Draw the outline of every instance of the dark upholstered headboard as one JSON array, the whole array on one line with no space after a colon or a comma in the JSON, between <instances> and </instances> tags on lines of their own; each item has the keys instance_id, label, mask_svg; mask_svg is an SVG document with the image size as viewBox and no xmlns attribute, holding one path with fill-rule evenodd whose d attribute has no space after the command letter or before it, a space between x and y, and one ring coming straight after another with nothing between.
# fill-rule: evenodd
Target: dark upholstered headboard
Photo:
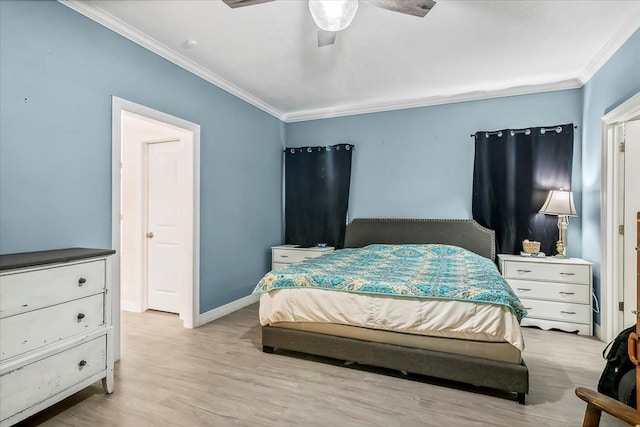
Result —
<instances>
[{"instance_id":1,"label":"dark upholstered headboard","mask_svg":"<svg viewBox=\"0 0 640 427\"><path fill-rule=\"evenodd\" d=\"M495 261L496 255L495 232L480 225L473 220L443 219L363 219L357 218L347 225L344 248L362 247L371 244L424 244L428 243L453 245L464 248Z\"/></svg>"}]
</instances>

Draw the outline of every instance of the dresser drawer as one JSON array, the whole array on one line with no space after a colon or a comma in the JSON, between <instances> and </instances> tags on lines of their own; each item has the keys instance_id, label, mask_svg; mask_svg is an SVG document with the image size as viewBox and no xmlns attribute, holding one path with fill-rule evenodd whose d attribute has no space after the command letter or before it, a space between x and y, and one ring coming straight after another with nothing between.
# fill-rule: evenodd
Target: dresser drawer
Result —
<instances>
[{"instance_id":1,"label":"dresser drawer","mask_svg":"<svg viewBox=\"0 0 640 427\"><path fill-rule=\"evenodd\" d=\"M3 419L26 409L68 388L106 370L106 335L92 340L4 374L0 378L0 413Z\"/></svg>"},{"instance_id":2,"label":"dresser drawer","mask_svg":"<svg viewBox=\"0 0 640 427\"><path fill-rule=\"evenodd\" d=\"M57 267L51 267L23 272L18 272L0 276L0 319L9 316L57 304L66 301L81 298L103 292L105 285L105 260L74 264Z\"/></svg>"},{"instance_id":3,"label":"dresser drawer","mask_svg":"<svg viewBox=\"0 0 640 427\"><path fill-rule=\"evenodd\" d=\"M90 332L104 325L104 293L29 312L0 319L0 360L4 360L12 357L64 339L80 333Z\"/></svg>"},{"instance_id":4,"label":"dresser drawer","mask_svg":"<svg viewBox=\"0 0 640 427\"><path fill-rule=\"evenodd\" d=\"M580 284L558 283L508 279L507 280L509 284L519 298L532 299L543 299L553 301L586 304L590 304L590 290L588 284Z\"/></svg>"},{"instance_id":5,"label":"dresser drawer","mask_svg":"<svg viewBox=\"0 0 640 427\"><path fill-rule=\"evenodd\" d=\"M521 299L522 304L528 312L528 317L576 323L590 324L591 318L591 310L590 305L575 304L537 300Z\"/></svg>"},{"instance_id":6,"label":"dresser drawer","mask_svg":"<svg viewBox=\"0 0 640 427\"><path fill-rule=\"evenodd\" d=\"M306 250L284 249L273 249L272 254L272 262L277 263L288 264L301 262L307 259L311 259L316 258L320 256L325 252L320 251Z\"/></svg>"},{"instance_id":7,"label":"dresser drawer","mask_svg":"<svg viewBox=\"0 0 640 427\"><path fill-rule=\"evenodd\" d=\"M590 284L590 266L586 265L543 263L545 262L524 262L510 261L504 263L503 276L508 279L535 280L554 282Z\"/></svg>"}]
</instances>

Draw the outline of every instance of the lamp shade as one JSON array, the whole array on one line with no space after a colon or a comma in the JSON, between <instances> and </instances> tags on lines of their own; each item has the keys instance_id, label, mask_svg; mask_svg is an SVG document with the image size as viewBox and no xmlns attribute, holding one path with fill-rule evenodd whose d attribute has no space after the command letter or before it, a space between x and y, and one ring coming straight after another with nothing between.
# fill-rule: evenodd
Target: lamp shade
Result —
<instances>
[{"instance_id":1,"label":"lamp shade","mask_svg":"<svg viewBox=\"0 0 640 427\"><path fill-rule=\"evenodd\" d=\"M341 31L350 25L356 13L359 4L358 0L309 0L309 9L316 24L320 29L332 32Z\"/></svg>"},{"instance_id":2,"label":"lamp shade","mask_svg":"<svg viewBox=\"0 0 640 427\"><path fill-rule=\"evenodd\" d=\"M551 190L548 195L546 200L539 212L544 214L555 215L577 216L572 193L571 191L557 190Z\"/></svg>"}]
</instances>

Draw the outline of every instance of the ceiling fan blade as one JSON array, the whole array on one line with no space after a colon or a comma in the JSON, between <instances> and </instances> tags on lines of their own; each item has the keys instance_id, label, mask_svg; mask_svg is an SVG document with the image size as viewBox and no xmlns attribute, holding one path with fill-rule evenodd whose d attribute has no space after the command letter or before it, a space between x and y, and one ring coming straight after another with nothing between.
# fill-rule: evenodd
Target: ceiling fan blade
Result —
<instances>
[{"instance_id":1,"label":"ceiling fan blade","mask_svg":"<svg viewBox=\"0 0 640 427\"><path fill-rule=\"evenodd\" d=\"M389 10L419 17L423 17L435 6L436 2L432 0L365 0L366 2L375 6Z\"/></svg>"},{"instance_id":2,"label":"ceiling fan blade","mask_svg":"<svg viewBox=\"0 0 640 427\"><path fill-rule=\"evenodd\" d=\"M274 1L275 0L221 0L230 7L233 8L248 6Z\"/></svg>"},{"instance_id":3,"label":"ceiling fan blade","mask_svg":"<svg viewBox=\"0 0 640 427\"><path fill-rule=\"evenodd\" d=\"M334 44L336 38L337 32L327 31L318 28L318 47L321 47Z\"/></svg>"}]
</instances>

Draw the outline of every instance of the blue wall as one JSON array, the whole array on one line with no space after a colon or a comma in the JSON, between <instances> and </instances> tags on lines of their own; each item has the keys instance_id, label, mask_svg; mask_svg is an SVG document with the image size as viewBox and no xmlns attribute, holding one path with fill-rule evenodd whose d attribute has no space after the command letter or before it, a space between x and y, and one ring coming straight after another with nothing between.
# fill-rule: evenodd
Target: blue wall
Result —
<instances>
[{"instance_id":1,"label":"blue wall","mask_svg":"<svg viewBox=\"0 0 640 427\"><path fill-rule=\"evenodd\" d=\"M75 246L111 247L111 99L113 95L201 124L201 313L249 294L269 265L269 246L281 242L281 151L284 144L284 123L54 1L0 1L0 119L0 254Z\"/></svg>"},{"instance_id":2,"label":"blue wall","mask_svg":"<svg viewBox=\"0 0 640 427\"><path fill-rule=\"evenodd\" d=\"M111 99L113 95L201 124L201 313L247 295L269 264L268 246L281 242L281 146L324 145L345 142L355 143L350 217L396 217L471 218L473 146L470 136L474 131L570 123L576 124L573 186L580 216L569 227L569 253L595 262L597 290L599 286L600 242L600 120L603 115L640 90L640 31L635 33L583 89L509 97L297 123L287 125L60 4L52 1L0 1L0 254L72 246L107 247L111 246Z\"/></svg>"},{"instance_id":3,"label":"blue wall","mask_svg":"<svg viewBox=\"0 0 640 427\"><path fill-rule=\"evenodd\" d=\"M340 142L350 142L356 145L352 175L350 217L471 218L473 147L469 135L475 131L559 124L572 122L580 127L575 131L572 188L580 217L570 219L568 255L582 257L594 263L594 289L598 299L600 295L601 234L600 224L601 160L601 117L640 91L640 29L632 36L583 88L578 89L485 100L288 124L286 131L286 143L288 147L304 145L325 145ZM596 314L596 323L600 324L600 316Z\"/></svg>"},{"instance_id":4,"label":"blue wall","mask_svg":"<svg viewBox=\"0 0 640 427\"><path fill-rule=\"evenodd\" d=\"M581 90L577 89L417 108L287 124L286 146L325 145L346 142L355 144L352 172L351 197L349 211L350 217L471 218L474 145L470 135L478 131L573 123L578 126L574 136L574 160L572 186L579 190L581 183L580 147L582 114L582 97ZM573 220L569 229L569 254L580 256L580 218ZM581 202L577 193L576 203Z\"/></svg>"},{"instance_id":5,"label":"blue wall","mask_svg":"<svg viewBox=\"0 0 640 427\"><path fill-rule=\"evenodd\" d=\"M583 121L584 125L583 140L583 207L582 211L583 223L583 245L582 256L586 259L595 263L594 268L594 286L596 295L600 297L601 229L600 225L601 205L601 161L602 139L601 132L602 124L601 120L604 115L640 91L640 30L638 30L592 78L583 88L583 100L584 106ZM597 313L596 323L600 324L600 317Z\"/></svg>"}]
</instances>

